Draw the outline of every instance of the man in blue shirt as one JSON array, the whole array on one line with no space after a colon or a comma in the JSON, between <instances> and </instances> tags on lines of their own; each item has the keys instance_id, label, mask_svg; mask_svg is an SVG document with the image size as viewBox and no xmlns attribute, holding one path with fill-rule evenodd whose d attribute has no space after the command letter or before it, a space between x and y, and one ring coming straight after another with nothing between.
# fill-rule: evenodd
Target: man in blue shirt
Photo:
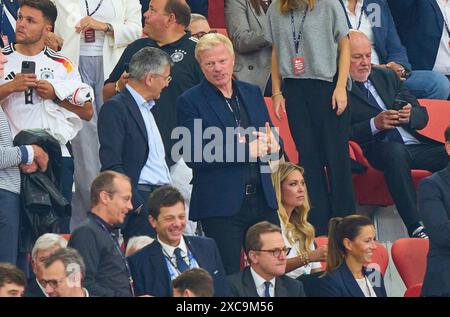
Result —
<instances>
[{"instance_id":1,"label":"man in blue shirt","mask_svg":"<svg viewBox=\"0 0 450 317\"><path fill-rule=\"evenodd\" d=\"M133 208L135 212L128 217L123 228L124 239L126 240L135 235L149 235L154 237L154 231L149 225L145 214L147 210L146 206L149 195L153 190L160 186L171 182L170 172L165 160L165 152L160 133L150 110L155 104L154 100L159 99L162 90L169 85L171 78L170 73L172 61L169 55L157 48L146 47L137 52L131 59L129 66L129 80L122 92L116 95L105 103L100 112L98 120L98 132L100 144L100 155L101 170L113 170L125 174L131 178L133 190Z\"/></svg>"}]
</instances>

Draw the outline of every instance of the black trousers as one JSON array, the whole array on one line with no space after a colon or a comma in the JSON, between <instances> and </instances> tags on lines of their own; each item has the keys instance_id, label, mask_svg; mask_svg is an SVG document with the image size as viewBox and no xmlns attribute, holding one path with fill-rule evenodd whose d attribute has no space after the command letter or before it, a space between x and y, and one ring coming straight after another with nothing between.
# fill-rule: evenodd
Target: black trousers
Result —
<instances>
[{"instance_id":1,"label":"black trousers","mask_svg":"<svg viewBox=\"0 0 450 317\"><path fill-rule=\"evenodd\" d=\"M258 187L256 194L245 196L245 197L239 212L233 216L202 219L201 222L203 230L206 236L214 239L218 247L223 263L225 271L229 275L240 271L241 248L245 245L245 236L249 228L258 222L266 220L272 223L279 225L279 220L277 211L269 208L267 205L262 188Z\"/></svg>"},{"instance_id":2,"label":"black trousers","mask_svg":"<svg viewBox=\"0 0 450 317\"><path fill-rule=\"evenodd\" d=\"M285 79L284 84L287 116L291 133L300 157L300 164L305 170L305 179L312 208L309 214L309 221L315 227L317 235L326 235L328 231L328 222L331 217L348 215L355 213L355 203L353 191L348 144L350 128L350 116L348 108L338 117L331 104L335 83L310 79ZM324 168L325 167L328 178L328 183Z\"/></svg>"},{"instance_id":3,"label":"black trousers","mask_svg":"<svg viewBox=\"0 0 450 317\"><path fill-rule=\"evenodd\" d=\"M144 198L144 203L142 207L140 212L138 213L133 210L128 213L122 227L122 233L126 245L131 237L145 235L156 239L156 232L150 224L148 217L148 202L150 195L152 191L144 191L138 190L139 195Z\"/></svg>"},{"instance_id":4,"label":"black trousers","mask_svg":"<svg viewBox=\"0 0 450 317\"><path fill-rule=\"evenodd\" d=\"M372 166L379 170L384 172L387 185L400 215L410 235L419 225L419 217L417 205L416 191L414 187L411 175L411 169L422 169L434 172L445 168L450 160L442 144L429 144L405 145L395 142L375 142L365 147L364 150L365 155Z\"/></svg>"}]
</instances>

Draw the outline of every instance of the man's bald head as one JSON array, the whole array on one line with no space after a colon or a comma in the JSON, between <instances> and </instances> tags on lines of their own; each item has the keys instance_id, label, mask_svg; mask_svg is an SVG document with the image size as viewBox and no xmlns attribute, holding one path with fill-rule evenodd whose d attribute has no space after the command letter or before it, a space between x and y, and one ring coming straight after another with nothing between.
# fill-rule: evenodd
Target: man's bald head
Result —
<instances>
[{"instance_id":1,"label":"man's bald head","mask_svg":"<svg viewBox=\"0 0 450 317\"><path fill-rule=\"evenodd\" d=\"M355 30L350 30L349 34L350 40L351 57L350 72L352 79L358 81L362 82L366 81L370 74L371 70L371 51L372 47L371 43L369 39L363 32Z\"/></svg>"}]
</instances>

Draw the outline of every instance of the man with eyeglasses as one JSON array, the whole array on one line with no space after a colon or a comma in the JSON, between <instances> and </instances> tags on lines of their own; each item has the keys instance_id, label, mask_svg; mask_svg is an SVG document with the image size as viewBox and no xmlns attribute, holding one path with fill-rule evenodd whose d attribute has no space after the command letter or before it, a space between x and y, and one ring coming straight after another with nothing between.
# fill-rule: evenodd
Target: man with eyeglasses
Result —
<instances>
[{"instance_id":1,"label":"man with eyeglasses","mask_svg":"<svg viewBox=\"0 0 450 317\"><path fill-rule=\"evenodd\" d=\"M196 13L192 13L191 16L189 27L189 29L193 37L199 39L203 36L209 33L214 33L218 32L215 30L211 30L208 21L205 16Z\"/></svg>"},{"instance_id":2,"label":"man with eyeglasses","mask_svg":"<svg viewBox=\"0 0 450 317\"><path fill-rule=\"evenodd\" d=\"M122 251L117 227L123 223L127 214L132 208L131 199L132 195L130 178L125 175L112 171L106 171L99 174L91 184L91 209L86 220L72 232L68 246L77 250L83 259L85 265L84 286L91 296L106 297L132 297L134 293L133 283L127 259ZM79 267L72 266L71 270Z\"/></svg>"},{"instance_id":3,"label":"man with eyeglasses","mask_svg":"<svg viewBox=\"0 0 450 317\"><path fill-rule=\"evenodd\" d=\"M243 271L229 276L229 281L231 289L232 295L236 297L305 297L305 295L302 283L285 275L287 256L291 249L285 246L280 227L265 221L256 224L249 228L246 235L245 248L250 267L246 267Z\"/></svg>"},{"instance_id":4,"label":"man with eyeglasses","mask_svg":"<svg viewBox=\"0 0 450 317\"><path fill-rule=\"evenodd\" d=\"M105 83L103 93L105 102L113 96L124 89L130 73L125 69L131 58L136 52L145 47L155 47L161 49L170 56L174 64L171 70L173 79L169 86L162 92L151 111L160 132L166 155L166 161L169 167L174 185L181 190L189 207L189 200L191 189L189 182L192 177L192 173L182 159L177 160L170 155L174 142L171 138L172 131L176 126L176 100L183 92L198 84L203 77L202 73L194 53L197 40L185 29L189 26L191 11L185 0L151 0L148 11L144 14L145 22L143 32L147 37L139 39L127 46L114 69ZM195 231L195 224L189 222L186 232L193 235ZM144 232L135 231L134 235L147 234ZM140 207L133 202L134 209ZM148 223L144 217L142 221Z\"/></svg>"},{"instance_id":5,"label":"man with eyeglasses","mask_svg":"<svg viewBox=\"0 0 450 317\"><path fill-rule=\"evenodd\" d=\"M49 297L89 297L89 293L87 289L81 286L85 275L85 265L83 260L79 253L74 248L61 248L44 259L44 266L42 274L42 278L40 282L45 290Z\"/></svg>"},{"instance_id":6,"label":"man with eyeglasses","mask_svg":"<svg viewBox=\"0 0 450 317\"><path fill-rule=\"evenodd\" d=\"M100 112L98 120L98 132L100 144L100 154L101 170L113 170L131 177L133 189L133 206L136 212L130 214L124 224L122 233L126 242L133 236L144 235L155 237L155 232L147 220L147 203L150 193L159 186L171 183L171 175L165 159L165 151L159 130L151 110L160 97L162 90L168 86L171 79L170 73L173 62L169 55L157 48L145 47L132 56L129 66L129 78L124 90L105 103Z\"/></svg>"}]
</instances>

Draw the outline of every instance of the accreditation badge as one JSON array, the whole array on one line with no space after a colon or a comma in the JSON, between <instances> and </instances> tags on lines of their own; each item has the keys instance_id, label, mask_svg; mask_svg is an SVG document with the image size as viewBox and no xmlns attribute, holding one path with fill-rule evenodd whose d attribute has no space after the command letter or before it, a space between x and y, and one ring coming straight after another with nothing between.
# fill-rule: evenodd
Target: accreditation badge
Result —
<instances>
[{"instance_id":1,"label":"accreditation badge","mask_svg":"<svg viewBox=\"0 0 450 317\"><path fill-rule=\"evenodd\" d=\"M304 74L305 72L305 70L304 57L295 57L293 58L292 59L292 63L294 75L298 76Z\"/></svg>"},{"instance_id":2,"label":"accreditation badge","mask_svg":"<svg viewBox=\"0 0 450 317\"><path fill-rule=\"evenodd\" d=\"M95 30L93 29L89 29L84 32L84 39L85 43L94 43L95 41Z\"/></svg>"}]
</instances>

